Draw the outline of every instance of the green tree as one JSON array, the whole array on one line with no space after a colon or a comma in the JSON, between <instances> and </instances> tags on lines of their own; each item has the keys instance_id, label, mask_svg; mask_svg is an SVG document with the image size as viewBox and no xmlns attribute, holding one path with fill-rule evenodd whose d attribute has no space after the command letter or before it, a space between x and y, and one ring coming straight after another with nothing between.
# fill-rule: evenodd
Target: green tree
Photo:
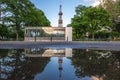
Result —
<instances>
[{"instance_id":1,"label":"green tree","mask_svg":"<svg viewBox=\"0 0 120 80\"><path fill-rule=\"evenodd\" d=\"M88 8L84 14L84 15L88 17L89 18L85 18L88 19L89 25L88 30L92 35L92 39L94 39L94 34L98 31L105 27L106 26L111 26L110 16L104 9L100 7L101 8L92 7Z\"/></svg>"},{"instance_id":2,"label":"green tree","mask_svg":"<svg viewBox=\"0 0 120 80\"><path fill-rule=\"evenodd\" d=\"M88 23L85 19L87 18L83 15L87 8L88 7L86 7L82 5L78 5L78 8L77 6L75 12L76 10L76 14L75 14L73 19L72 17L72 23L70 24L73 28L73 37L79 39L80 37L84 37L84 34L88 25ZM84 16L84 17L83 18L83 16Z\"/></svg>"},{"instance_id":3,"label":"green tree","mask_svg":"<svg viewBox=\"0 0 120 80\"><path fill-rule=\"evenodd\" d=\"M8 37L7 33L8 35L8 32L9 34L7 26L0 24L0 39L2 40Z\"/></svg>"},{"instance_id":4,"label":"green tree","mask_svg":"<svg viewBox=\"0 0 120 80\"><path fill-rule=\"evenodd\" d=\"M26 13L29 14L24 16L25 18L25 26L50 26L50 22L49 21L46 17L42 11L36 8L33 9L32 8L30 13Z\"/></svg>"},{"instance_id":5,"label":"green tree","mask_svg":"<svg viewBox=\"0 0 120 80\"><path fill-rule=\"evenodd\" d=\"M46 26L50 25L50 23L48 19L47 19L42 11L38 9L28 0L3 0L2 2L1 0L2 7L3 5L2 12L3 13L5 14L1 15L5 17L2 17L2 22L4 22L3 24L7 25L8 26L14 28L12 29L16 31L14 31L16 34L16 40L18 40L20 35L20 37L23 37L19 34L21 34L21 29L25 28L24 27L23 25L36 26L44 26L42 25Z\"/></svg>"},{"instance_id":6,"label":"green tree","mask_svg":"<svg viewBox=\"0 0 120 80\"><path fill-rule=\"evenodd\" d=\"M75 11L78 11L74 17L73 19L72 17L72 23L71 24L73 28L74 31L72 32L76 34L74 35L83 35L87 32L91 32L89 33L92 34L92 38L94 39L95 32L97 32L97 31L102 29L103 27L107 26L111 26L110 15L101 7L86 7L86 8L83 6L79 6L75 9L78 9ZM78 37L80 36L75 36Z\"/></svg>"}]
</instances>

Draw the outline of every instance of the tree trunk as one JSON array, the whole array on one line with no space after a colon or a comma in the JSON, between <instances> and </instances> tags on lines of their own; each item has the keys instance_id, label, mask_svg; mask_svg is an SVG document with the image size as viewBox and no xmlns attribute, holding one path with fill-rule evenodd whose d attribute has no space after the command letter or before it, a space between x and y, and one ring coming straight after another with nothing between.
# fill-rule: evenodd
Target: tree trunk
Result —
<instances>
[{"instance_id":1,"label":"tree trunk","mask_svg":"<svg viewBox=\"0 0 120 80\"><path fill-rule=\"evenodd\" d=\"M19 30L20 24L19 26L20 22L19 24L17 20L16 21L16 39L18 42L19 36Z\"/></svg>"},{"instance_id":2,"label":"tree trunk","mask_svg":"<svg viewBox=\"0 0 120 80\"><path fill-rule=\"evenodd\" d=\"M92 33L92 40L94 40L94 33Z\"/></svg>"},{"instance_id":3,"label":"tree trunk","mask_svg":"<svg viewBox=\"0 0 120 80\"><path fill-rule=\"evenodd\" d=\"M17 29L16 31L16 41L18 41L19 35L17 34L19 34Z\"/></svg>"}]
</instances>

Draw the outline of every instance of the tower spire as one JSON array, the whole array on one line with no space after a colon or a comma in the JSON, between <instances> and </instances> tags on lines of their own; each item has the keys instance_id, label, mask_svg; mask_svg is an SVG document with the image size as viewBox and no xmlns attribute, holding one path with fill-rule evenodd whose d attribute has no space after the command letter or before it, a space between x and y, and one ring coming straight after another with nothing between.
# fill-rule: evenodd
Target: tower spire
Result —
<instances>
[{"instance_id":1,"label":"tower spire","mask_svg":"<svg viewBox=\"0 0 120 80\"><path fill-rule=\"evenodd\" d=\"M58 23L58 27L63 27L63 23L62 16L63 15L62 10L62 5L60 3L59 14L59 18Z\"/></svg>"}]
</instances>

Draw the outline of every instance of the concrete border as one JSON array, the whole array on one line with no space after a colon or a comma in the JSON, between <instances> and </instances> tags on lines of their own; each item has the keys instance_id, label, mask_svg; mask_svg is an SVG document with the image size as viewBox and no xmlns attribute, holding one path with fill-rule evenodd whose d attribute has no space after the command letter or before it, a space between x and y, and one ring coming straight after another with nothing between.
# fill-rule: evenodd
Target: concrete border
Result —
<instances>
[{"instance_id":1,"label":"concrete border","mask_svg":"<svg viewBox=\"0 0 120 80\"><path fill-rule=\"evenodd\" d=\"M107 42L109 41L78 41L64 42L32 42L18 41L1 41L0 44L0 49L17 49L32 48L72 48L87 49L102 50L111 50L120 51L120 42L114 41L116 42L111 41Z\"/></svg>"}]
</instances>

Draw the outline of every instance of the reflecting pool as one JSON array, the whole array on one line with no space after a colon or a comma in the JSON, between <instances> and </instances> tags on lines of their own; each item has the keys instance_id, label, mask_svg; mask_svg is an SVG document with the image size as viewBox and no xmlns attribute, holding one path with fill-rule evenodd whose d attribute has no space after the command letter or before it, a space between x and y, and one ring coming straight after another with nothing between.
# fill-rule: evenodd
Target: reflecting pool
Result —
<instances>
[{"instance_id":1,"label":"reflecting pool","mask_svg":"<svg viewBox=\"0 0 120 80\"><path fill-rule=\"evenodd\" d=\"M37 49L33 48L35 49L0 49L0 80L120 80L120 51L112 51L98 50L80 49L51 49Z\"/></svg>"}]
</instances>

